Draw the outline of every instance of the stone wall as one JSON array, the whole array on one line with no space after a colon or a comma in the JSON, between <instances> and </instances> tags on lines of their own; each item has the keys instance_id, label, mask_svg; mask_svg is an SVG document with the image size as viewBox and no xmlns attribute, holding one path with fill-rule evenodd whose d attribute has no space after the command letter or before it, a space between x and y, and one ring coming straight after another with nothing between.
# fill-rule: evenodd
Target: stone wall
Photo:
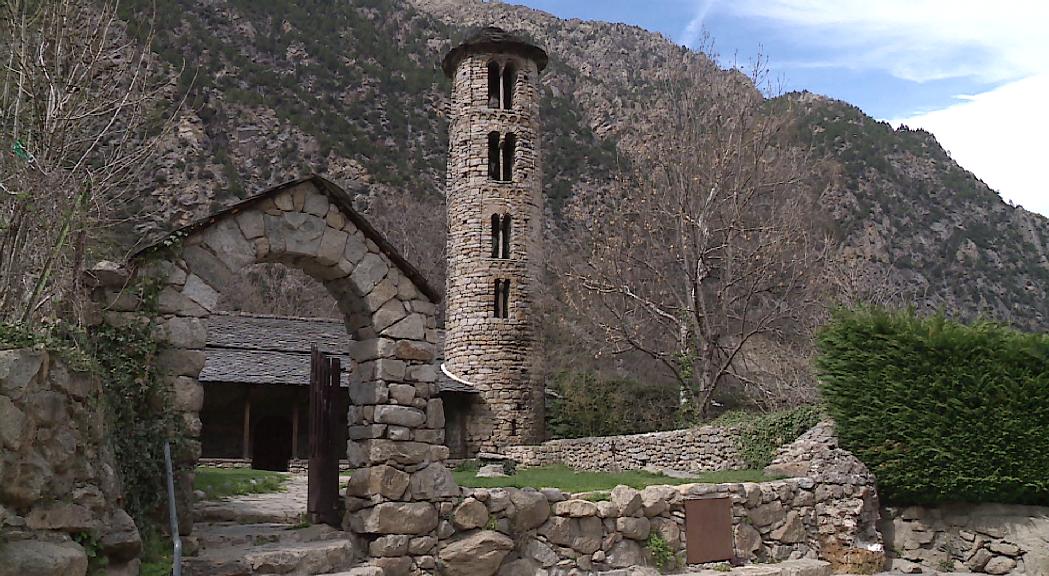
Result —
<instances>
[{"instance_id":1,"label":"stone wall","mask_svg":"<svg viewBox=\"0 0 1049 576\"><path fill-rule=\"evenodd\" d=\"M693 474L716 470L741 469L747 467L736 447L738 433L735 429L705 426L690 429L632 435L555 440L532 446L518 446L505 449L504 453L524 466L536 466L563 464L576 469L602 471L638 470L644 469Z\"/></svg>"},{"instance_id":2,"label":"stone wall","mask_svg":"<svg viewBox=\"0 0 1049 576\"><path fill-rule=\"evenodd\" d=\"M819 558L829 561L838 572L871 573L885 562L877 529L878 509L874 479L855 457L835 445L833 426L825 423L778 451L776 469L797 471L799 477L761 483L687 484L676 486L652 486L639 490L619 485L607 495L595 493L570 495L555 489L462 489L463 500L443 507L438 531L439 543L438 561L446 574L469 576L562 575L615 570L653 564L645 543L655 533L669 545L679 565L686 560L685 503L688 499L725 497L731 499L734 551L737 559L770 562L800 558ZM383 542L395 551L418 544L408 537Z\"/></svg>"},{"instance_id":3,"label":"stone wall","mask_svg":"<svg viewBox=\"0 0 1049 576\"><path fill-rule=\"evenodd\" d=\"M541 270L544 203L542 199L539 108L540 96L537 63L490 44L468 53L454 70L450 108L447 201L448 217L445 363L450 372L476 386L483 401L471 404L466 427L466 452L498 451L507 446L537 442L543 438L543 379L537 365L541 359L537 305ZM488 62L516 69L512 109L488 107ZM491 132L499 133L501 143L512 133L515 143L512 181L489 179L488 138ZM511 222L508 258L492 258L492 215L509 215ZM510 280L508 315L501 319L494 316L495 280Z\"/></svg>"},{"instance_id":4,"label":"stone wall","mask_svg":"<svg viewBox=\"0 0 1049 576\"><path fill-rule=\"evenodd\" d=\"M23 576L27 574L46 576L83 576L89 566L86 551L72 539L72 535L87 535L99 543L101 552L107 556L113 573L136 573L142 543L131 517L119 506L121 491L113 458L106 443L105 424L99 404L102 391L98 379L71 369L64 362L42 349L0 350L0 560L0 576Z\"/></svg>"},{"instance_id":5,"label":"stone wall","mask_svg":"<svg viewBox=\"0 0 1049 576\"><path fill-rule=\"evenodd\" d=\"M1005 574L1049 575L1049 507L989 504L967 504L959 503L937 507L883 508L881 525L894 570L907 573L938 571L971 572L1000 575Z\"/></svg>"}]
</instances>

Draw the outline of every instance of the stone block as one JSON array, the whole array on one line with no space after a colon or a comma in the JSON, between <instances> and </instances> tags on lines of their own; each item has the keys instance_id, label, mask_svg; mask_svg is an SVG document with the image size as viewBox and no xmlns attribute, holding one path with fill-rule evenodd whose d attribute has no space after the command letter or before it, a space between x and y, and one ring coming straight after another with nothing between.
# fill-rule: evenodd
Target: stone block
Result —
<instances>
[{"instance_id":1,"label":"stone block","mask_svg":"<svg viewBox=\"0 0 1049 576\"><path fill-rule=\"evenodd\" d=\"M610 499L617 507L623 516L633 516L641 510L642 504L641 494L636 489L624 485L620 485L611 490Z\"/></svg>"},{"instance_id":2,"label":"stone block","mask_svg":"<svg viewBox=\"0 0 1049 576\"><path fill-rule=\"evenodd\" d=\"M0 556L3 560L0 564L0 576L83 576L87 573L88 557L82 547L73 542L54 543L34 540L25 541L0 541Z\"/></svg>"},{"instance_id":3,"label":"stone block","mask_svg":"<svg viewBox=\"0 0 1049 576\"><path fill-rule=\"evenodd\" d=\"M158 340L175 348L186 348L191 349L204 348L206 341L206 328L203 320L193 317L182 317L177 316L166 319L159 327Z\"/></svg>"},{"instance_id":4,"label":"stone block","mask_svg":"<svg viewBox=\"0 0 1049 576\"><path fill-rule=\"evenodd\" d=\"M435 353L433 345L426 342L422 342L410 340L401 340L396 342L394 353L396 357L405 360L414 360L418 361L429 362L433 360Z\"/></svg>"},{"instance_id":5,"label":"stone block","mask_svg":"<svg viewBox=\"0 0 1049 576\"><path fill-rule=\"evenodd\" d=\"M200 245L184 247L182 256L186 263L189 274L186 281L188 283L192 276L197 276L210 286L224 286L228 284L232 276L232 270L214 254Z\"/></svg>"},{"instance_id":6,"label":"stone block","mask_svg":"<svg viewBox=\"0 0 1049 576\"><path fill-rule=\"evenodd\" d=\"M117 509L106 526L105 533L100 541L102 550L110 562L118 564L128 562L138 557L142 550L142 541L138 530L132 518L122 509Z\"/></svg>"},{"instance_id":7,"label":"stone block","mask_svg":"<svg viewBox=\"0 0 1049 576\"><path fill-rule=\"evenodd\" d=\"M432 398L427 401L426 416L426 427L433 429L443 429L445 425L445 417L443 405L443 400L439 398Z\"/></svg>"},{"instance_id":8,"label":"stone block","mask_svg":"<svg viewBox=\"0 0 1049 576\"><path fill-rule=\"evenodd\" d=\"M199 412L203 406L204 396L204 388L195 378L186 376L180 376L175 378L173 385L173 406L175 410L182 411Z\"/></svg>"},{"instance_id":9,"label":"stone block","mask_svg":"<svg viewBox=\"0 0 1049 576\"><path fill-rule=\"evenodd\" d=\"M246 239L239 226L236 219L232 217L226 217L208 227L202 234L203 243L210 247L212 252L231 272L235 272L255 262L255 248L253 243Z\"/></svg>"},{"instance_id":10,"label":"stone block","mask_svg":"<svg viewBox=\"0 0 1049 576\"><path fill-rule=\"evenodd\" d=\"M404 339L422 341L425 339L425 320L423 315L414 313L384 329L377 326L377 330L385 336L396 339Z\"/></svg>"},{"instance_id":11,"label":"stone block","mask_svg":"<svg viewBox=\"0 0 1049 576\"><path fill-rule=\"evenodd\" d=\"M375 330L383 336L387 338L398 339L388 328L405 318L406 314L403 304L398 300L394 299L388 301L372 315L372 324Z\"/></svg>"},{"instance_id":12,"label":"stone block","mask_svg":"<svg viewBox=\"0 0 1049 576\"><path fill-rule=\"evenodd\" d=\"M407 384L389 384L389 395L391 400L402 405L410 405L414 399L416 394L416 390L414 386Z\"/></svg>"},{"instance_id":13,"label":"stone block","mask_svg":"<svg viewBox=\"0 0 1049 576\"><path fill-rule=\"evenodd\" d=\"M451 472L441 463L435 462L412 474L411 479L411 497L416 500L432 500L445 499L459 496L460 491Z\"/></svg>"},{"instance_id":14,"label":"stone block","mask_svg":"<svg viewBox=\"0 0 1049 576\"><path fill-rule=\"evenodd\" d=\"M514 542L508 537L492 530L482 530L446 545L441 549L439 556L444 568L443 573L447 576L494 576L503 560L514 547Z\"/></svg>"},{"instance_id":15,"label":"stone block","mask_svg":"<svg viewBox=\"0 0 1049 576\"><path fill-rule=\"evenodd\" d=\"M64 502L51 502L33 507L25 518L27 527L34 530L59 530L69 532L79 532L97 529L101 527L101 522L90 509L80 505Z\"/></svg>"},{"instance_id":16,"label":"stone block","mask_svg":"<svg viewBox=\"0 0 1049 576\"><path fill-rule=\"evenodd\" d=\"M186 282L182 289L181 294L188 299L207 311L212 312L216 310L220 296L219 292L213 288L210 284L195 274L190 274L187 278ZM228 279L214 285L225 285L228 281Z\"/></svg>"},{"instance_id":17,"label":"stone block","mask_svg":"<svg viewBox=\"0 0 1049 576\"><path fill-rule=\"evenodd\" d=\"M385 463L393 463L401 465L416 465L431 459L430 445L412 441L396 441L384 439L374 439L351 443L359 447L370 463L376 464Z\"/></svg>"},{"instance_id":18,"label":"stone block","mask_svg":"<svg viewBox=\"0 0 1049 576\"><path fill-rule=\"evenodd\" d=\"M412 536L399 534L381 536L369 543L369 554L374 557L394 557L405 556L408 552L408 547Z\"/></svg>"},{"instance_id":19,"label":"stone block","mask_svg":"<svg viewBox=\"0 0 1049 576\"><path fill-rule=\"evenodd\" d=\"M487 507L479 501L473 498L467 498L454 509L451 519L454 526L460 530L465 531L483 527L487 524L489 518Z\"/></svg>"},{"instance_id":20,"label":"stone block","mask_svg":"<svg viewBox=\"0 0 1049 576\"><path fill-rule=\"evenodd\" d=\"M236 216L236 221L244 237L249 240L253 240L264 235L265 231L263 220L263 213L255 209L250 209L241 213Z\"/></svg>"},{"instance_id":21,"label":"stone block","mask_svg":"<svg viewBox=\"0 0 1049 576\"><path fill-rule=\"evenodd\" d=\"M27 387L38 377L46 374L47 353L42 350L20 349L0 351L0 393L16 401L24 397Z\"/></svg>"},{"instance_id":22,"label":"stone block","mask_svg":"<svg viewBox=\"0 0 1049 576\"><path fill-rule=\"evenodd\" d=\"M550 504L547 497L541 492L526 490L511 490L508 495L513 506L513 512L509 515L513 529L518 532L524 532L538 528L546 522L550 515Z\"/></svg>"},{"instance_id":23,"label":"stone block","mask_svg":"<svg viewBox=\"0 0 1049 576\"><path fill-rule=\"evenodd\" d=\"M553 504L553 513L559 516L565 516L573 518L579 518L592 516L596 516L598 511L597 506L594 502L580 499L573 499Z\"/></svg>"},{"instance_id":24,"label":"stone block","mask_svg":"<svg viewBox=\"0 0 1049 576\"><path fill-rule=\"evenodd\" d=\"M356 284L359 294L368 294L386 275L389 269L388 265L382 257L377 254L372 253L368 253L361 258L350 278ZM346 258L352 262L354 259Z\"/></svg>"},{"instance_id":25,"label":"stone block","mask_svg":"<svg viewBox=\"0 0 1049 576\"><path fill-rule=\"evenodd\" d=\"M166 374L172 376L185 376L196 378L202 369L206 358L203 351L174 348L163 349L157 354L156 365L161 374Z\"/></svg>"},{"instance_id":26,"label":"stone block","mask_svg":"<svg viewBox=\"0 0 1049 576\"><path fill-rule=\"evenodd\" d=\"M17 451L20 447L22 442L22 433L25 422L25 417L22 411L6 396L0 396L0 446L3 446L13 451Z\"/></svg>"},{"instance_id":27,"label":"stone block","mask_svg":"<svg viewBox=\"0 0 1049 576\"><path fill-rule=\"evenodd\" d=\"M644 540L648 538L651 530L651 523L647 518L639 517L621 517L616 519L616 530L621 533L626 538L634 540Z\"/></svg>"},{"instance_id":28,"label":"stone block","mask_svg":"<svg viewBox=\"0 0 1049 576\"><path fill-rule=\"evenodd\" d=\"M408 534L415 535L426 534L434 530L438 523L438 513L432 504L421 502L384 502L373 507L359 511L350 515L351 526L355 531L372 534Z\"/></svg>"},{"instance_id":29,"label":"stone block","mask_svg":"<svg viewBox=\"0 0 1049 576\"><path fill-rule=\"evenodd\" d=\"M379 423L390 424L414 428L421 426L426 420L426 414L421 410L409 407L396 405L377 405L374 414L375 421Z\"/></svg>"},{"instance_id":30,"label":"stone block","mask_svg":"<svg viewBox=\"0 0 1049 576\"><path fill-rule=\"evenodd\" d=\"M326 227L322 236L317 256L317 261L322 264L327 265L333 265L343 260L343 256L347 234L343 231L334 229L330 227ZM347 271L348 273L352 270L352 266Z\"/></svg>"}]
</instances>

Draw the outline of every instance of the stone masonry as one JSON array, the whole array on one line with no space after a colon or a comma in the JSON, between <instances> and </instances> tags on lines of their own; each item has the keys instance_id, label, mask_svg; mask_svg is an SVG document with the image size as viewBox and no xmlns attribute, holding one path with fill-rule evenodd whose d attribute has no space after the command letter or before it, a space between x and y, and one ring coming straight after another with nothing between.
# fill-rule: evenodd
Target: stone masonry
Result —
<instances>
[{"instance_id":1,"label":"stone masonry","mask_svg":"<svg viewBox=\"0 0 1049 576\"><path fill-rule=\"evenodd\" d=\"M191 450L183 462L193 465L199 457L200 412L204 392L197 379L203 366L208 316L215 311L221 290L240 269L261 262L278 262L304 270L328 289L345 315L347 328L353 340L347 457L353 473L348 490L346 524L357 537L357 550L368 553L386 537L436 539L439 504L459 494L449 471L442 464L449 452L444 445L444 409L437 395L436 373L432 364L435 353L435 296L420 275L352 208L352 196L325 179L314 176L282 184L184 228L132 258L133 270L97 271L96 301L100 303L105 323L152 321L163 348L157 360L159 370L172 386L175 409L182 412ZM392 574L432 572L434 549L421 545L372 560ZM142 280L159 287L155 308L148 308L127 288ZM188 502L192 471L178 479L183 526L191 530Z\"/></svg>"},{"instance_id":2,"label":"stone masonry","mask_svg":"<svg viewBox=\"0 0 1049 576\"><path fill-rule=\"evenodd\" d=\"M524 466L530 467L562 464L575 469L611 472L646 469L652 471L671 474L676 472L694 474L719 470L742 469L747 467L736 447L738 432L733 428L704 426L687 429L629 435L551 440L538 445L518 446L505 450L505 454Z\"/></svg>"},{"instance_id":3,"label":"stone masonry","mask_svg":"<svg viewBox=\"0 0 1049 576\"><path fill-rule=\"evenodd\" d=\"M120 482L107 437L110 433L98 405L103 391L97 376L77 370L54 353L35 348L0 351L0 576L60 575L83 576L88 570L88 552L72 538L87 536L99 546L93 551L105 557L112 574L138 573L141 539L132 518L121 508L122 496Z\"/></svg>"},{"instance_id":4,"label":"stone masonry","mask_svg":"<svg viewBox=\"0 0 1049 576\"><path fill-rule=\"evenodd\" d=\"M547 61L542 49L491 27L465 41L446 56L443 69L453 80L447 181L448 255L445 366L452 374L476 386L482 399L474 404L467 420L466 443L468 452L497 451L509 446L538 442L543 438L543 385L538 365L542 355L538 333L537 293L542 260L543 206L541 171L538 76ZM512 179L505 181L489 177L489 135L497 134L501 147L513 135ZM489 107L489 65L513 76L512 107ZM493 258L493 216L510 218L509 253ZM496 281L509 280L508 317L495 317Z\"/></svg>"}]
</instances>

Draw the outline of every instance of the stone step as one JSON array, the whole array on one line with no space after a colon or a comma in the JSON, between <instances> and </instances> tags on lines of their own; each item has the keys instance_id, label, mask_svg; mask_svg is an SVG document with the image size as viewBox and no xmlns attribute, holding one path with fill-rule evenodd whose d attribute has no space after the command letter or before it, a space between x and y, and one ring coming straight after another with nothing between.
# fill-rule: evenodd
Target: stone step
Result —
<instances>
[{"instance_id":1,"label":"stone step","mask_svg":"<svg viewBox=\"0 0 1049 576\"><path fill-rule=\"evenodd\" d=\"M302 542L345 539L348 535L327 525L313 525L305 526L276 523L243 524L231 523L206 523L196 525L194 532L201 550L233 546L256 546L281 542Z\"/></svg>"},{"instance_id":2,"label":"stone step","mask_svg":"<svg viewBox=\"0 0 1049 576\"><path fill-rule=\"evenodd\" d=\"M183 573L187 576L252 576L270 574L285 574L293 576L312 576L347 570L353 565L353 547L346 534L326 527L311 527L294 530L287 526L273 525L231 526L210 527L199 536L202 543L200 554L183 560Z\"/></svg>"}]
</instances>

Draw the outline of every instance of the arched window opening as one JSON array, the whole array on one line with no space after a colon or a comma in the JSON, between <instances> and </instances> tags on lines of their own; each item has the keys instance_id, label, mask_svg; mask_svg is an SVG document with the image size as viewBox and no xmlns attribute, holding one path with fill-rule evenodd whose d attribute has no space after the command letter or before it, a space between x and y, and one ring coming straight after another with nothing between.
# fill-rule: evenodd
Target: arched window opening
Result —
<instances>
[{"instance_id":1,"label":"arched window opening","mask_svg":"<svg viewBox=\"0 0 1049 576\"><path fill-rule=\"evenodd\" d=\"M499 64L493 61L487 64L488 82L488 108L499 108L500 104L500 69Z\"/></svg>"},{"instance_id":2,"label":"arched window opening","mask_svg":"<svg viewBox=\"0 0 1049 576\"><path fill-rule=\"evenodd\" d=\"M496 259L500 257L502 227L499 214L493 214L491 217L491 257Z\"/></svg>"},{"instance_id":3,"label":"arched window opening","mask_svg":"<svg viewBox=\"0 0 1049 576\"><path fill-rule=\"evenodd\" d=\"M500 257L506 259L510 258L510 245L511 223L511 215L508 213L503 215L501 222L500 237L501 235L501 248Z\"/></svg>"},{"instance_id":4,"label":"arched window opening","mask_svg":"<svg viewBox=\"0 0 1049 576\"><path fill-rule=\"evenodd\" d=\"M507 110L512 109L513 103L514 90L516 81L516 71L512 64L507 64L503 71L502 78L502 107Z\"/></svg>"},{"instance_id":5,"label":"arched window opening","mask_svg":"<svg viewBox=\"0 0 1049 576\"><path fill-rule=\"evenodd\" d=\"M515 137L512 133L505 136L502 147L503 156L502 163L502 181L510 182L513 178L513 167L515 151Z\"/></svg>"},{"instance_id":6,"label":"arched window opening","mask_svg":"<svg viewBox=\"0 0 1049 576\"><path fill-rule=\"evenodd\" d=\"M496 279L494 285L494 296L493 317L504 319L508 318L510 280L506 279Z\"/></svg>"},{"instance_id":7,"label":"arched window opening","mask_svg":"<svg viewBox=\"0 0 1049 576\"><path fill-rule=\"evenodd\" d=\"M489 178L493 180L499 180L501 177L500 162L500 137L498 132L492 132L488 134L488 168Z\"/></svg>"}]
</instances>

